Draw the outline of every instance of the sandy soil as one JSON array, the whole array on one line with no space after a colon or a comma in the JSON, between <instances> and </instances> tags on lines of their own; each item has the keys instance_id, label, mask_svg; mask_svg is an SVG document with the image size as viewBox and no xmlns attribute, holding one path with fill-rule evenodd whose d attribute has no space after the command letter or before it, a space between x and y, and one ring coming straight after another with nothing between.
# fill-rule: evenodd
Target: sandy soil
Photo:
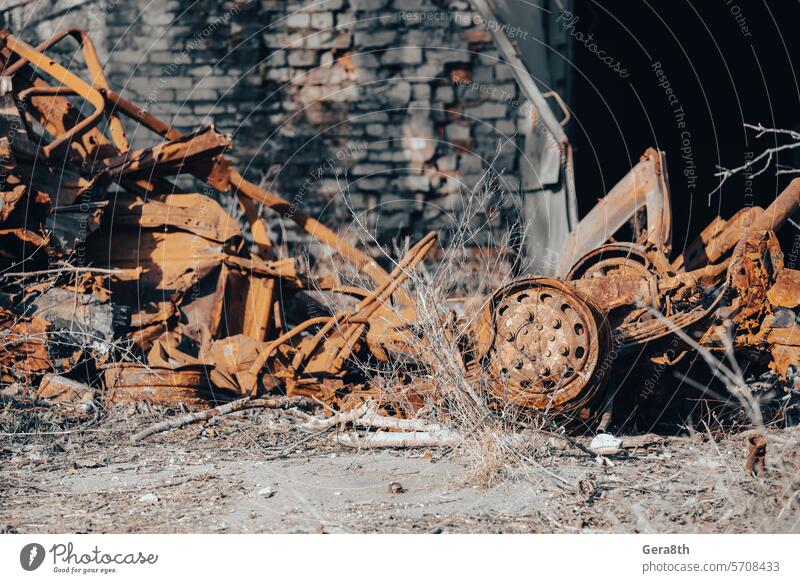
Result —
<instances>
[{"instance_id":1,"label":"sandy soil","mask_svg":"<svg viewBox=\"0 0 800 583\"><path fill-rule=\"evenodd\" d=\"M84 432L5 436L0 439L0 528L6 532L499 532L799 532L800 429L768 432L768 476L759 479L744 474L745 443L740 436L715 441L704 435L668 438L663 443L613 458L614 467L602 467L588 457L546 450L527 466L483 486L459 452L413 450L358 452L330 444L322 438L295 445L309 436L274 411L239 412L211 425L194 425L131 445L128 436L153 421L153 416L116 413ZM400 483L402 492L392 492L391 482Z\"/></svg>"}]
</instances>

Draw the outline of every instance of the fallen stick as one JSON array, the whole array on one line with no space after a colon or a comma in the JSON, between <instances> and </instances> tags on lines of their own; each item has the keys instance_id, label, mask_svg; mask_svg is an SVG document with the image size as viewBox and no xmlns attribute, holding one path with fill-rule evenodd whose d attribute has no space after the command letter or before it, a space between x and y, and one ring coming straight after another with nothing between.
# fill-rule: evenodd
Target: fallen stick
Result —
<instances>
[{"instance_id":1,"label":"fallen stick","mask_svg":"<svg viewBox=\"0 0 800 583\"><path fill-rule=\"evenodd\" d=\"M407 448L430 447L454 447L463 441L463 435L452 431L445 430L434 432L383 432L367 433L363 436L356 433L341 433L333 436L334 441L340 444L355 448Z\"/></svg>"},{"instance_id":2,"label":"fallen stick","mask_svg":"<svg viewBox=\"0 0 800 583\"><path fill-rule=\"evenodd\" d=\"M164 421L154 424L131 436L131 442L135 443L155 434L186 426L193 423L207 420L211 418L232 413L244 409L260 408L281 409L308 403L307 399L300 397L283 397L263 399L253 399L247 397L210 409L192 413L177 418Z\"/></svg>"},{"instance_id":3,"label":"fallen stick","mask_svg":"<svg viewBox=\"0 0 800 583\"><path fill-rule=\"evenodd\" d=\"M57 402L51 400L13 396L14 395L0 395L0 405L5 405L14 408L27 408L38 407L51 408L58 404Z\"/></svg>"},{"instance_id":4,"label":"fallen stick","mask_svg":"<svg viewBox=\"0 0 800 583\"><path fill-rule=\"evenodd\" d=\"M96 273L102 275L123 275L127 273L136 273L142 270L138 269L125 269L115 268L111 269L88 267L79 267L68 265L63 265L62 267L35 271L23 272L12 272L0 274L0 277L8 278L17 277L29 277L43 275L47 275L67 273Z\"/></svg>"},{"instance_id":5,"label":"fallen stick","mask_svg":"<svg viewBox=\"0 0 800 583\"><path fill-rule=\"evenodd\" d=\"M666 440L664 437L654 434L643 434L645 435L629 436L619 436L622 441L621 446L622 449L633 449L642 447L646 447L659 444Z\"/></svg>"},{"instance_id":6,"label":"fallen stick","mask_svg":"<svg viewBox=\"0 0 800 583\"><path fill-rule=\"evenodd\" d=\"M370 411L369 404L365 403L354 409L342 413L338 413L328 418L321 419L315 418L310 419L301 426L306 429L316 431L328 429L340 424L351 422L361 418Z\"/></svg>"},{"instance_id":7,"label":"fallen stick","mask_svg":"<svg viewBox=\"0 0 800 583\"><path fill-rule=\"evenodd\" d=\"M431 424L419 419L407 419L391 417L380 415L371 403L365 403L360 406L347 412L340 413L325 419L312 418L303 424L303 428L316 431L328 429L340 424L352 423L355 427L379 429L390 429L403 431L437 433L443 431L447 431L445 427L437 424Z\"/></svg>"},{"instance_id":8,"label":"fallen stick","mask_svg":"<svg viewBox=\"0 0 800 583\"><path fill-rule=\"evenodd\" d=\"M389 429L404 431L417 432L438 433L448 431L445 427L437 424L431 424L419 419L408 419L396 418L379 415L373 409L360 418L354 420L354 424L364 428Z\"/></svg>"}]
</instances>

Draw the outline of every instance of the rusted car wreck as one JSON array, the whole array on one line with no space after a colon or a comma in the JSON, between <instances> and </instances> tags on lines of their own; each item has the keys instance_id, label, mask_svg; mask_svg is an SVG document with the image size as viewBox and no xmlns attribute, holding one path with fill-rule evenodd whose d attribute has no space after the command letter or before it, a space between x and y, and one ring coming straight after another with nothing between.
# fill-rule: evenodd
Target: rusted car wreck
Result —
<instances>
[{"instance_id":1,"label":"rusted car wreck","mask_svg":"<svg viewBox=\"0 0 800 583\"><path fill-rule=\"evenodd\" d=\"M394 415L408 415L444 391L430 385L431 371L441 364L419 332L416 299L406 280L436 244L435 232L421 239L387 272L375 260L278 195L245 180L226 156L232 141L209 126L185 135L125 99L109 86L90 38L79 30L67 30L34 48L7 31L0 32L0 157L2 188L0 203L0 337L0 382L8 396L34 390L39 402L96 400L108 404L136 401L201 407L246 396L281 394L314 398L333 411L348 410L370 399ZM785 380L800 364L800 271L787 268L775 233L800 206L800 179L793 181L768 208L747 207L728 219L717 217L682 255L672 255L670 198L663 154L652 149L572 231L554 277L525 276L472 303L476 310L445 317L440 324L458 348L457 365L489 409L544 414L593 429L607 427L618 407L630 409L638 395L616 391L616 378L641 367L670 366L701 358L732 386L737 382L720 363L731 352L745 353ZM276 257L261 211L264 207L287 216L373 282L370 290L300 273L293 257ZM288 308L292 297L307 289L355 298L350 309L317 316ZM47 51L67 38L79 42L85 59L84 78L54 61ZM179 187L180 176L189 176L207 192L233 193L248 223L240 226L213 197ZM125 117L156 134L156 146L133 150L124 131ZM390 391L365 370L388 370L402 360L404 374L392 377L398 386ZM634 241L613 240L619 229L632 223Z\"/></svg>"}]
</instances>

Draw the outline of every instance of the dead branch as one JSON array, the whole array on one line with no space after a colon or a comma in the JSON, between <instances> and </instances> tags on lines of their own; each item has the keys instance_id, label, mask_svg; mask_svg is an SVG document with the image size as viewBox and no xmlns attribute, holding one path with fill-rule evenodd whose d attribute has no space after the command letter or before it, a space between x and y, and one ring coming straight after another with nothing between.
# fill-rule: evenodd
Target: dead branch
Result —
<instances>
[{"instance_id":1,"label":"dead branch","mask_svg":"<svg viewBox=\"0 0 800 583\"><path fill-rule=\"evenodd\" d=\"M0 274L0 277L8 278L17 277L31 277L45 275L60 275L66 273L93 273L103 275L114 275L137 274L141 271L141 268L132 269L112 268L79 267L67 264L63 264L61 267L34 271L22 272L11 272Z\"/></svg>"},{"instance_id":2,"label":"dead branch","mask_svg":"<svg viewBox=\"0 0 800 583\"><path fill-rule=\"evenodd\" d=\"M747 172L748 179L761 175L770 167L772 161L778 153L800 147L800 132L779 128L767 128L760 123L756 125L745 123L744 127L758 132L755 138L760 138L766 134L781 135L789 136L794 142L783 144L766 149L758 155L738 167L732 168L718 167L718 172L714 175L720 177L720 183L708 195L709 205L712 195L719 191L728 179L742 172ZM793 174L799 171L794 168L781 168L777 165L776 174ZM753 172L752 167L757 163L761 163L761 167Z\"/></svg>"},{"instance_id":3,"label":"dead branch","mask_svg":"<svg viewBox=\"0 0 800 583\"><path fill-rule=\"evenodd\" d=\"M315 418L310 419L302 425L303 428L314 431L318 431L332 428L340 424L345 424L361 418L369 412L369 403L365 403L360 406L352 410L336 414L328 418L321 419Z\"/></svg>"},{"instance_id":4,"label":"dead branch","mask_svg":"<svg viewBox=\"0 0 800 583\"><path fill-rule=\"evenodd\" d=\"M438 434L449 431L441 425L428 423L420 419L406 419L390 417L379 414L374 403L369 402L349 411L337 414L326 419L311 418L303 424L303 428L314 431L323 431L337 426L350 423L355 427L367 429L387 429L399 431Z\"/></svg>"},{"instance_id":5,"label":"dead branch","mask_svg":"<svg viewBox=\"0 0 800 583\"><path fill-rule=\"evenodd\" d=\"M391 429L401 431L437 433L448 431L445 427L437 424L430 424L418 419L405 419L395 418L379 415L376 411L372 410L362 417L356 420L357 425L362 427L369 428Z\"/></svg>"},{"instance_id":6,"label":"dead branch","mask_svg":"<svg viewBox=\"0 0 800 583\"><path fill-rule=\"evenodd\" d=\"M350 433L341 433L333 436L334 442L354 448L408 448L431 447L454 447L463 441L463 436L459 433L447 430L433 432L383 432L367 433L362 436L354 432Z\"/></svg>"},{"instance_id":7,"label":"dead branch","mask_svg":"<svg viewBox=\"0 0 800 583\"><path fill-rule=\"evenodd\" d=\"M619 438L622 439L621 448L626 449L633 449L655 445L662 443L665 439L664 437L654 434L644 434L646 435L630 436L623 436Z\"/></svg>"},{"instance_id":8,"label":"dead branch","mask_svg":"<svg viewBox=\"0 0 800 583\"><path fill-rule=\"evenodd\" d=\"M253 399L247 397L210 409L191 413L178 418L164 421L154 424L135 434L130 438L132 443L138 442L152 435L179 428L215 417L228 414L245 409L263 408L276 409L283 409L308 404L308 400L301 397L280 397L264 399Z\"/></svg>"}]
</instances>

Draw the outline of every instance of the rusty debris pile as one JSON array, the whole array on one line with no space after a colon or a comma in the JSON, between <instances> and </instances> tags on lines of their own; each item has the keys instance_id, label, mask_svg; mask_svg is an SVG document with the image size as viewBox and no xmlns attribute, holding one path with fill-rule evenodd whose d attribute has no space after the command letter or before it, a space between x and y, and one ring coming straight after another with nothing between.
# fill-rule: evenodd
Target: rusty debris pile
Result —
<instances>
[{"instance_id":1,"label":"rusty debris pile","mask_svg":"<svg viewBox=\"0 0 800 583\"><path fill-rule=\"evenodd\" d=\"M370 399L399 415L446 394L446 387L430 387L439 360L418 325L419 312L406 280L437 242L435 232L418 241L388 274L376 261L282 198L244 179L226 156L232 141L209 126L185 135L123 98L109 86L89 36L70 29L33 48L7 31L0 32L0 188L0 379L5 397L34 391L37 401L110 404L138 401L196 407L267 393L318 399L330 411L353 409ZM652 149L573 230L555 275L520 278L441 322L459 348L458 365L490 409L543 412L592 425L607 425L621 404L616 381L640 369L678 366L701 357L731 391L743 390L726 360L732 352L759 362L785 380L796 375L800 360L800 272L787 268L775 233L800 205L800 180L795 181L767 208L747 207L729 219L717 218L683 254L671 256L670 202L663 154ZM276 258L261 211L264 206L287 217L373 281L370 290L342 284L334 279L299 273L294 257ZM353 298L349 310L306 314L292 298L309 289ZM52 47L70 37L80 44L86 62L81 77L47 55ZM365 371L390 369L402 361L401 387L389 393ZM155 133L156 146L131 149L124 123ZM248 224L240 224L214 199L213 192L235 195ZM625 394L630 403L667 393L675 378L664 374L645 394ZM618 229L633 223L634 242L614 242Z\"/></svg>"}]
</instances>

